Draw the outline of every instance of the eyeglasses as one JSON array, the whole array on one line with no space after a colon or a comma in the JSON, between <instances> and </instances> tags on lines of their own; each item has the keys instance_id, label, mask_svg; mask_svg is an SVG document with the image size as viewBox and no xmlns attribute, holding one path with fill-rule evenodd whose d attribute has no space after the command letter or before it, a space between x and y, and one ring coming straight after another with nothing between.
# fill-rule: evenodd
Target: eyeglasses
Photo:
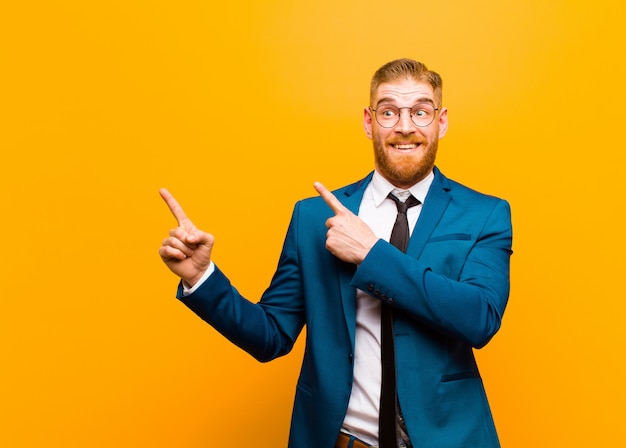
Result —
<instances>
[{"instance_id":1,"label":"eyeglasses","mask_svg":"<svg viewBox=\"0 0 626 448\"><path fill-rule=\"evenodd\" d=\"M399 122L402 109L409 109L412 122L419 127L425 127L429 125L434 121L435 113L440 108L435 108L431 103L418 103L411 107L396 107L395 105L387 104L380 105L377 109L369 108L374 114L379 125L385 128L393 128Z\"/></svg>"}]
</instances>

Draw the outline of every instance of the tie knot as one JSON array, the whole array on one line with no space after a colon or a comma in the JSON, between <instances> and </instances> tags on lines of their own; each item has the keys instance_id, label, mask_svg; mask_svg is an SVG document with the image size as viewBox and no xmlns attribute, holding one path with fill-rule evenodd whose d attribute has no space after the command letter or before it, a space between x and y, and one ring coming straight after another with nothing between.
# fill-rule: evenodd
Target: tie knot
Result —
<instances>
[{"instance_id":1,"label":"tie knot","mask_svg":"<svg viewBox=\"0 0 626 448\"><path fill-rule=\"evenodd\" d=\"M396 203L396 208L397 206L398 213L406 213L408 209L412 207L420 204L421 202L412 195L411 195L403 202L396 196L392 193L389 193L388 198L392 200Z\"/></svg>"}]
</instances>

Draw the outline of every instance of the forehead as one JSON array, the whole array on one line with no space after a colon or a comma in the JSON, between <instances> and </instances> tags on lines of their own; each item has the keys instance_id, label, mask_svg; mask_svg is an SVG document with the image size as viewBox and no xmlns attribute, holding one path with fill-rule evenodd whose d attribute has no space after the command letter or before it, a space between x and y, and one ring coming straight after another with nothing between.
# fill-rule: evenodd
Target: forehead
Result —
<instances>
[{"instance_id":1,"label":"forehead","mask_svg":"<svg viewBox=\"0 0 626 448\"><path fill-rule=\"evenodd\" d=\"M372 99L373 105L384 103L391 103L401 105L411 105L417 102L428 102L435 103L435 94L430 84L408 78L404 78L390 82L381 83L377 88Z\"/></svg>"}]
</instances>

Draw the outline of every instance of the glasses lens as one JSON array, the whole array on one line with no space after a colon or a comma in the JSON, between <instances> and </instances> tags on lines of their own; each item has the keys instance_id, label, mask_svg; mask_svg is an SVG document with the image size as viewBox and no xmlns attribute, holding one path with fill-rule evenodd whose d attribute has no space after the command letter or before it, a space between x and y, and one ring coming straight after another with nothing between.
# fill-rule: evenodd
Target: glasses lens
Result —
<instances>
[{"instance_id":1,"label":"glasses lens","mask_svg":"<svg viewBox=\"0 0 626 448\"><path fill-rule=\"evenodd\" d=\"M375 111L376 120L382 127L389 128L394 127L398 123L400 116L400 112L398 108L392 105L380 105Z\"/></svg>"},{"instance_id":2,"label":"glasses lens","mask_svg":"<svg viewBox=\"0 0 626 448\"><path fill-rule=\"evenodd\" d=\"M415 125L419 127L424 127L428 125L433 122L435 114L435 109L432 104L428 103L417 103L411 110L411 117Z\"/></svg>"}]
</instances>

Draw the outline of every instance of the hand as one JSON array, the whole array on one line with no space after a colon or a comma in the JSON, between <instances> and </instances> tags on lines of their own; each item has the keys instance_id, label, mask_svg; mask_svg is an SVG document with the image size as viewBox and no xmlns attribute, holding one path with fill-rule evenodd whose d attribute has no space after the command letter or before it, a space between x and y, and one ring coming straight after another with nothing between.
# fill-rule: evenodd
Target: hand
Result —
<instances>
[{"instance_id":1,"label":"hand","mask_svg":"<svg viewBox=\"0 0 626 448\"><path fill-rule=\"evenodd\" d=\"M179 276L188 287L192 287L202 276L210 264L212 248L214 243L214 236L198 230L184 212L182 208L176 200L166 189L162 188L159 192L178 222L178 227L171 229L169 233L169 237L164 240L159 251L161 258L172 272Z\"/></svg>"},{"instance_id":2,"label":"hand","mask_svg":"<svg viewBox=\"0 0 626 448\"><path fill-rule=\"evenodd\" d=\"M346 262L357 264L361 263L369 251L379 239L369 227L366 223L340 203L338 199L327 189L321 183L317 182L313 185L316 190L336 215L326 220L326 225L328 229L326 244L326 248L334 255Z\"/></svg>"}]
</instances>

